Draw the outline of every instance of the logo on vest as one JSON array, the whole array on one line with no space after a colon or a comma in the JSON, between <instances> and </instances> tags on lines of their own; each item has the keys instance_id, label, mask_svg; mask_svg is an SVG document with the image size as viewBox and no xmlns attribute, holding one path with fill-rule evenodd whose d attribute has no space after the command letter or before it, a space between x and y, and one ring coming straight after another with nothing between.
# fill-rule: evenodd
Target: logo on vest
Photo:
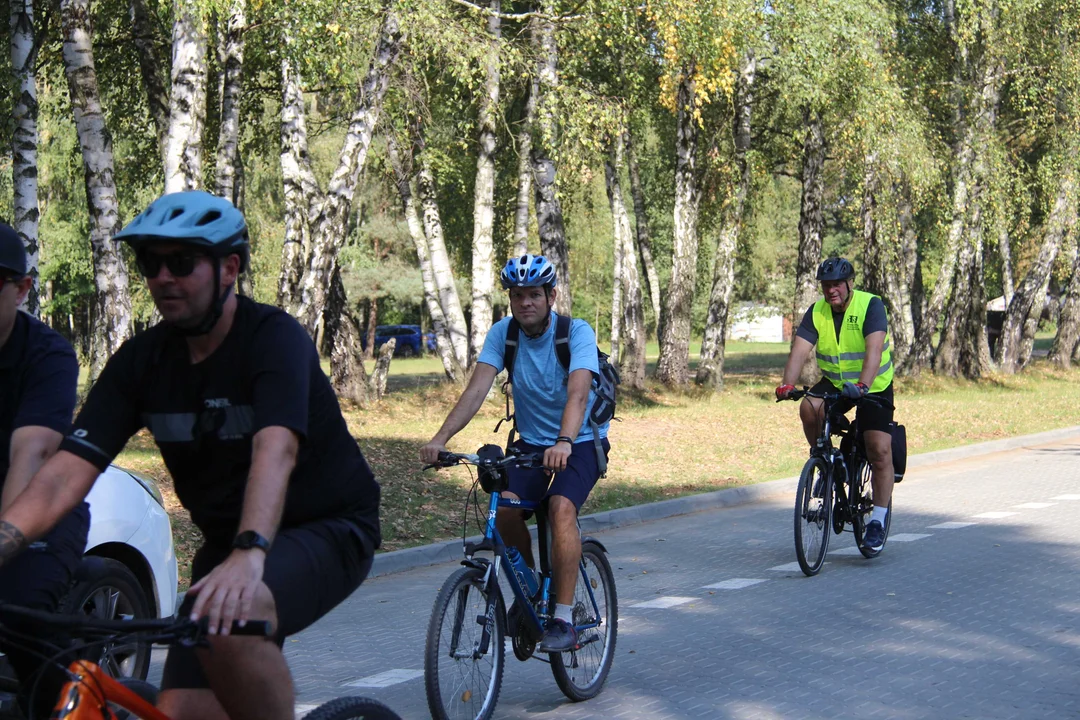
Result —
<instances>
[{"instance_id":1,"label":"logo on vest","mask_svg":"<svg viewBox=\"0 0 1080 720\"><path fill-rule=\"evenodd\" d=\"M854 327L858 325L858 318L853 315L848 315L846 322L850 325Z\"/></svg>"}]
</instances>

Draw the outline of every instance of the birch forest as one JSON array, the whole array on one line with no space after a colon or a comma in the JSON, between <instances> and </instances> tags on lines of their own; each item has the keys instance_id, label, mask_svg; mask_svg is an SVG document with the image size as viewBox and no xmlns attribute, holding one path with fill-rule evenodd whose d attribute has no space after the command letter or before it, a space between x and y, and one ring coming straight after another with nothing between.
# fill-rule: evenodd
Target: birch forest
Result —
<instances>
[{"instance_id":1,"label":"birch forest","mask_svg":"<svg viewBox=\"0 0 1080 720\"><path fill-rule=\"evenodd\" d=\"M1032 358L1036 330L1054 329L1050 360L1064 367L1080 360L1080 3L1060 0L296 0L7 0L0 71L0 216L24 239L36 281L25 308L69 338L93 373L129 335L156 321L153 306L127 248L112 239L119 229L161 193L200 187L233 201L248 218L254 255L238 291L291 312L321 346L338 392L362 404L383 389L367 368L377 324L417 323L432 334L448 382L464 382L493 322L509 310L496 276L507 256L543 252L560 273L557 311L589 320L631 389L653 383L723 387L726 343L736 307L776 307L795 324L820 293L813 274L824 256L845 255L857 266L856 286L882 296L889 314L893 357L901 374L935 373L971 378L1022 371ZM660 348L655 364L646 365L646 343Z\"/></svg>"}]
</instances>

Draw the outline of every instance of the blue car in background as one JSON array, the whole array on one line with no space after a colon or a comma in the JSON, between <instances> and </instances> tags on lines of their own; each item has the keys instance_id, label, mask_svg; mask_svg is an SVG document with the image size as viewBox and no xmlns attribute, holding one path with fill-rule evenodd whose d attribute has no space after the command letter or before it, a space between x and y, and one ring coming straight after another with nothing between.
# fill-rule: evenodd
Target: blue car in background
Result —
<instances>
[{"instance_id":1,"label":"blue car in background","mask_svg":"<svg viewBox=\"0 0 1080 720\"><path fill-rule=\"evenodd\" d=\"M412 357L420 355L424 350L433 351L435 347L434 336L429 333L422 333L419 325L380 325L376 327L375 344L376 350L392 338L396 340L396 344L394 352L394 357Z\"/></svg>"}]
</instances>

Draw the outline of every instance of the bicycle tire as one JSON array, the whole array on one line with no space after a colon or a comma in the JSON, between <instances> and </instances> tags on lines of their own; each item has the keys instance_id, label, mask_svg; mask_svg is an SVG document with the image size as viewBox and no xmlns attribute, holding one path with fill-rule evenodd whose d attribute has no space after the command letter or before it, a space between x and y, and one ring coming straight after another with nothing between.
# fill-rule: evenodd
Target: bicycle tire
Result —
<instances>
[{"instance_id":1,"label":"bicycle tire","mask_svg":"<svg viewBox=\"0 0 1080 720\"><path fill-rule=\"evenodd\" d=\"M574 625L590 624L598 619L601 625L582 631L579 637L579 649L575 651L549 654L552 672L559 688L570 701L579 702L593 698L602 690L613 663L618 630L618 601L614 575L605 552L598 543L587 541L582 544L582 558L585 568L584 577L579 571L574 601ZM596 619L589 593L585 587L586 577L595 595L602 590L602 597L596 596L600 617Z\"/></svg>"},{"instance_id":2,"label":"bicycle tire","mask_svg":"<svg viewBox=\"0 0 1080 720\"><path fill-rule=\"evenodd\" d=\"M458 624L458 641L466 634L468 644L475 649L483 628L476 620L485 616L488 600L483 587L486 571L473 567L464 567L451 574L441 588L434 605L427 632L424 669L426 697L433 720L490 720L499 696L505 663L505 609L499 588L496 584L490 592L497 592L495 617L487 652L479 658L451 657L450 651L453 646L454 624ZM474 696L478 690L463 685L473 679L489 664L490 674L485 686L478 689L483 693L478 704ZM451 660L440 667L440 660ZM449 618L450 628L445 627ZM470 598L474 603L470 610Z\"/></svg>"},{"instance_id":3,"label":"bicycle tire","mask_svg":"<svg viewBox=\"0 0 1080 720\"><path fill-rule=\"evenodd\" d=\"M318 707L310 713L304 716L304 720L401 720L400 716L385 704L370 698L362 697L341 697L323 704Z\"/></svg>"},{"instance_id":4,"label":"bicycle tire","mask_svg":"<svg viewBox=\"0 0 1080 720\"><path fill-rule=\"evenodd\" d=\"M852 516L852 523L856 544L861 553L865 558L870 559L877 557L883 549L887 541L892 517L892 499L891 497L884 525L884 539L881 546L875 550L865 547L863 543L865 535L865 528L873 509L873 489L871 480L872 474L871 468L867 460L860 456L856 461L854 481L849 488L849 494Z\"/></svg>"},{"instance_id":5,"label":"bicycle tire","mask_svg":"<svg viewBox=\"0 0 1080 720\"><path fill-rule=\"evenodd\" d=\"M797 559L801 570L807 577L817 575L824 563L832 530L833 498L833 484L828 463L820 457L811 457L806 461L800 476L794 510L794 539Z\"/></svg>"}]
</instances>

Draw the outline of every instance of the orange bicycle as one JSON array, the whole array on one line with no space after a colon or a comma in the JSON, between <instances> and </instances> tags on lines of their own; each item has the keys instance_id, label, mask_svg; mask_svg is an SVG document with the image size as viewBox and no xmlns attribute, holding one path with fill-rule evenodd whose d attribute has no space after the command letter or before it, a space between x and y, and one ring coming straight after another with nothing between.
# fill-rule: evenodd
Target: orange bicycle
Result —
<instances>
[{"instance_id":1,"label":"orange bicycle","mask_svg":"<svg viewBox=\"0 0 1080 720\"><path fill-rule=\"evenodd\" d=\"M47 663L55 663L57 658L96 645L136 639L143 642L171 645L205 646L207 642L207 622L184 619L130 620L106 620L42 612L0 603L0 636L7 644L24 644L33 638L4 625L5 616L18 619L21 625L33 624L52 630L66 631L79 636L81 646L73 648L51 647L38 653ZM50 718L54 720L120 720L131 717L147 720L171 720L154 706L156 689L148 683L116 679L90 660L75 660L67 666L68 680L63 687ZM305 720L402 720L390 708L374 700L360 697L344 697L326 703L305 716ZM271 636L270 622L250 621L243 626L233 622L232 635Z\"/></svg>"}]
</instances>

